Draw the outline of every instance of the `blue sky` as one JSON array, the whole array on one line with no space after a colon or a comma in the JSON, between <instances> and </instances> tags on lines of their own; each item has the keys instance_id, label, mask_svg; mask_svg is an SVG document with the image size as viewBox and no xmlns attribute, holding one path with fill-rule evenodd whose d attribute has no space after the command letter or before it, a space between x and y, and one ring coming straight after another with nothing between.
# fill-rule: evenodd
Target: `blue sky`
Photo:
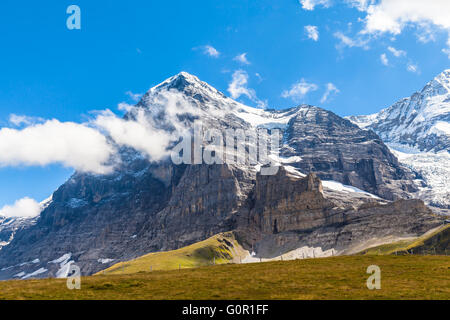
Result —
<instances>
[{"instance_id":1,"label":"blue sky","mask_svg":"<svg viewBox=\"0 0 450 320\"><path fill-rule=\"evenodd\" d=\"M342 116L373 113L422 88L424 84L449 66L449 26L450 6L441 0L425 1L409 0L407 7L404 0L395 0L396 4L386 5L386 0L350 0L344 1L322 0L270 0L140 1L48 1L2 0L0 4L0 128L15 128L10 119L11 114L82 123L95 110L111 109L118 114L117 105L121 102L134 103L129 93L139 94L180 71L190 72L228 95L233 95L228 89L236 71L246 79L245 88L254 94L250 97L240 96L235 99L254 106L263 103L274 109L291 107L303 102L323 107ZM0 208L27 196L41 202L69 177L73 170L57 163L38 166L10 162L0 168ZM77 4L81 10L81 30L67 30L67 6ZM332 89L324 99L327 88Z\"/></svg>"}]
</instances>

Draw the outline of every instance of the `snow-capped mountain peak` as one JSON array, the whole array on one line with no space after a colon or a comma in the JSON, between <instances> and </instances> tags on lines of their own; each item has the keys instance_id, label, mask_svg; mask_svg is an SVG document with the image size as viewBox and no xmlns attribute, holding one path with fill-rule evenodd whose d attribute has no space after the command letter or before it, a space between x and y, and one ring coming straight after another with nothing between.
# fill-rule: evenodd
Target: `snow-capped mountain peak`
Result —
<instances>
[{"instance_id":1,"label":"snow-capped mountain peak","mask_svg":"<svg viewBox=\"0 0 450 320\"><path fill-rule=\"evenodd\" d=\"M441 73L425 85L421 91L415 93L410 97L402 99L391 106L375 114L363 116L353 116L347 118L362 128L374 130L385 142L404 144L418 149L422 151L437 151L446 150L450 152L450 68Z\"/></svg>"}]
</instances>

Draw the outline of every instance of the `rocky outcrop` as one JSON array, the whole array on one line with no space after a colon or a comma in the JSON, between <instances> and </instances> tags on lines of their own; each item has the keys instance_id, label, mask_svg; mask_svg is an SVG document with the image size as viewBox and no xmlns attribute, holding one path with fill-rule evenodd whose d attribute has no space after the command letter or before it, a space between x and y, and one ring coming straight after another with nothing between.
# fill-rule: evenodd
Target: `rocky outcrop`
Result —
<instances>
[{"instance_id":1,"label":"rocky outcrop","mask_svg":"<svg viewBox=\"0 0 450 320\"><path fill-rule=\"evenodd\" d=\"M299 154L302 160L294 164L303 173L315 172L322 180L335 180L347 185L351 185L390 200L408 198L410 193L418 190L411 180L415 178L415 173L400 165L395 157L377 135L370 131L362 130L357 126L331 112L315 107L301 107L298 112L289 122L285 136L287 142L282 150L282 154L287 157Z\"/></svg>"},{"instance_id":2,"label":"rocky outcrop","mask_svg":"<svg viewBox=\"0 0 450 320\"><path fill-rule=\"evenodd\" d=\"M432 211L420 200L399 200L392 202L356 194L349 194L323 189L320 181L315 174L311 174L304 178L292 177L285 170L280 170L276 176L258 176L255 188L255 204L251 211L251 217L247 226L241 228L238 232L248 247L252 247L259 257L271 258L303 246L314 247L319 247L325 250L333 249L341 253L375 239L381 239L388 236L401 238L420 235L442 223L442 219L434 217Z\"/></svg>"}]
</instances>

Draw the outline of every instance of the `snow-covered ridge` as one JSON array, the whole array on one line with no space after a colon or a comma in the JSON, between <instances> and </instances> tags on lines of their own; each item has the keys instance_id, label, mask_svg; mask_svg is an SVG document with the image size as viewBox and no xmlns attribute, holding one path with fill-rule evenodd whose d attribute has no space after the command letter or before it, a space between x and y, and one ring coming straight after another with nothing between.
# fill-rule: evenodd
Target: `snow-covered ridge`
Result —
<instances>
[{"instance_id":1,"label":"snow-covered ridge","mask_svg":"<svg viewBox=\"0 0 450 320\"><path fill-rule=\"evenodd\" d=\"M410 168L421 175L424 185L420 184L421 180L417 183L421 185L420 190L417 195L417 197L423 199L427 204L446 208L450 208L450 153L444 150L439 152L422 152L410 146L397 144L387 144L391 150L397 157L400 163Z\"/></svg>"},{"instance_id":2,"label":"snow-covered ridge","mask_svg":"<svg viewBox=\"0 0 450 320\"><path fill-rule=\"evenodd\" d=\"M445 150L450 151L450 69L447 69L432 80L419 92L414 93L411 97L405 98L400 100L391 106L382 110L378 113L370 115L354 116L346 117L351 121L364 129L370 129L374 131L386 142L410 145L422 151L438 151Z\"/></svg>"},{"instance_id":3,"label":"snow-covered ridge","mask_svg":"<svg viewBox=\"0 0 450 320\"><path fill-rule=\"evenodd\" d=\"M173 115L170 118L173 126L178 127L173 122L179 121L175 116L190 114L201 119L212 117L220 119L232 114L246 122L252 127L265 128L285 128L291 118L298 114L299 110L310 107L310 106L303 105L293 108L282 110L269 110L247 106L228 97L224 94L207 83L202 81L197 77L186 72L180 72L180 73L166 80L152 88L145 94L137 106L146 108L151 114L160 120L163 115Z\"/></svg>"}]
</instances>

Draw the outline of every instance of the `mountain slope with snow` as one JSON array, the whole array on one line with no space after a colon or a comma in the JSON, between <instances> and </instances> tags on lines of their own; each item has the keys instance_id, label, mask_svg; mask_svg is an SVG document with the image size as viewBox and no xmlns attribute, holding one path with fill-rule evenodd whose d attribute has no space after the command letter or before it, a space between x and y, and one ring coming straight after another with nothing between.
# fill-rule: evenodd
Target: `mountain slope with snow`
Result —
<instances>
[{"instance_id":1,"label":"mountain slope with snow","mask_svg":"<svg viewBox=\"0 0 450 320\"><path fill-rule=\"evenodd\" d=\"M427 84L420 92L414 93L411 97L403 99L376 114L364 116L352 116L347 118L362 128L372 130L378 134L389 147L403 165L418 173L419 177L416 181L419 191L413 194L430 205L450 209L450 69L444 71Z\"/></svg>"},{"instance_id":2,"label":"mountain slope with snow","mask_svg":"<svg viewBox=\"0 0 450 320\"><path fill-rule=\"evenodd\" d=\"M364 129L370 129L377 133L385 142L403 144L425 152L432 151L437 152L443 150L450 151L450 69L447 69L432 80L420 91L415 93L410 97L402 99L391 106L375 114L363 116L351 116L347 118Z\"/></svg>"}]
</instances>

